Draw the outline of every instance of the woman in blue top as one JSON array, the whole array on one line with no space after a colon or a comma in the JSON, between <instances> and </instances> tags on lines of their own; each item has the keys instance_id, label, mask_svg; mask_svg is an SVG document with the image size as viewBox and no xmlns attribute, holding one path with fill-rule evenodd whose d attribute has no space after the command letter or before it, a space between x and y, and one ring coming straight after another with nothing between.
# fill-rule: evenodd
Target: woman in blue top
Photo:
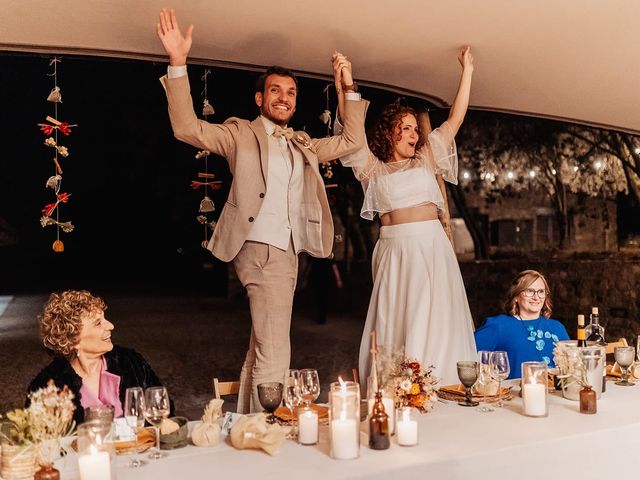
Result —
<instances>
[{"instance_id":1,"label":"woman in blue top","mask_svg":"<svg viewBox=\"0 0 640 480\"><path fill-rule=\"evenodd\" d=\"M519 378L521 374L521 363L527 361L543 361L550 367L554 367L553 358L554 341L569 339L566 329L559 321L549 318L552 310L551 292L544 276L535 270L526 270L519 273L511 283L504 307L507 314L487 318L482 326L475 331L475 339L478 350L499 351L507 351L511 368L509 378Z\"/></svg>"}]
</instances>

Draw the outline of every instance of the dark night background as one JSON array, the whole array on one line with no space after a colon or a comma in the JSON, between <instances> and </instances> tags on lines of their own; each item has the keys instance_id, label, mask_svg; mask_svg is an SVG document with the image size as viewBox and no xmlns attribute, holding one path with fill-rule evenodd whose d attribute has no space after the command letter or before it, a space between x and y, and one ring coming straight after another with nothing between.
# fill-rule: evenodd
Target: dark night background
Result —
<instances>
[{"instance_id":1,"label":"dark night background","mask_svg":"<svg viewBox=\"0 0 640 480\"><path fill-rule=\"evenodd\" d=\"M42 144L46 138L37 125L54 112L54 104L45 100L54 84L49 63L51 56L0 54L0 102L3 107L2 136L3 155L0 173L0 220L4 219L17 242L0 247L0 293L43 292L67 288L109 288L146 291L196 291L201 294L222 295L226 293L226 266L201 247L203 228L195 219L202 192L191 190L189 184L203 168L203 160L195 160L196 149L173 138L166 108L166 98L158 78L166 72L166 64L148 62L65 56L58 67L58 84L61 88L63 103L59 104L58 120L78 124L69 137L59 136L59 144L69 147L70 156L60 160L64 171L62 190L72 195L68 204L62 205L60 221L71 220L76 228L71 234L60 233L65 246L65 253L55 254L50 247L55 238L55 227L42 228L39 222L40 212L44 205L53 201L53 190L45 187L46 179L55 173L52 160L54 150ZM258 114L253 99L253 85L259 73L213 68L209 83L209 99L216 111L208 120L219 123L231 116L252 119ZM318 117L326 105L325 87L331 80L301 79L297 111L291 124L296 129L304 128L313 136L324 136L327 130ZM209 168L226 187L210 194L216 205L216 217L224 204L231 178L225 160L214 156ZM189 66L189 74L197 114L201 111L203 66ZM375 100L368 116L372 119L379 108L397 98L396 94L363 88L363 97ZM358 190L348 169L334 168L336 180ZM330 110L335 111L335 93L331 91Z\"/></svg>"}]
</instances>

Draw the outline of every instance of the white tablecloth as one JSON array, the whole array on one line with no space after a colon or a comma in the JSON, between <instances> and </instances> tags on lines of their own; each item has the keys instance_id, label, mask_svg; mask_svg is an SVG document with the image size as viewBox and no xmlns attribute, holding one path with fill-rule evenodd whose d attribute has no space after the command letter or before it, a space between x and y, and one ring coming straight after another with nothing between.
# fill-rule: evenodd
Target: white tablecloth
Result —
<instances>
[{"instance_id":1,"label":"white tablecloth","mask_svg":"<svg viewBox=\"0 0 640 480\"><path fill-rule=\"evenodd\" d=\"M272 457L260 451L251 450L237 451L227 441L213 448L199 448L191 446L171 451L168 458L152 461L145 467L137 469L125 468L129 456L116 458L118 480L151 478L155 479L245 478L259 480L290 478L309 479L399 479L401 474L407 479L483 479L498 480L497 475L506 474L519 480L562 478L598 479L609 478L640 454L640 384L634 387L621 387L609 382L607 391L599 401L597 415L579 414L577 402L563 399L559 392L550 396L549 416L545 418L530 418L522 415L522 400L516 397L503 408L490 413L481 413L475 408L461 407L454 403L437 402L432 412L419 417L419 445L415 447L399 447L393 439L391 449L375 452L362 443L359 459L343 461L330 459L327 427L321 427L320 442L314 446L301 446L287 439L278 455ZM56 463L64 480L78 478L77 457L72 453Z\"/></svg>"}]
</instances>

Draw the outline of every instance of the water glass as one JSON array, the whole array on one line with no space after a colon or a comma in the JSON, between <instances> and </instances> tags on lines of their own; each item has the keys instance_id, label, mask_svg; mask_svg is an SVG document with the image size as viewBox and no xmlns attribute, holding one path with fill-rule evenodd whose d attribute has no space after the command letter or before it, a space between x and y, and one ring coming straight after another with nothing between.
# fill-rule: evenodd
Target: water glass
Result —
<instances>
[{"instance_id":1,"label":"water glass","mask_svg":"<svg viewBox=\"0 0 640 480\"><path fill-rule=\"evenodd\" d=\"M628 381L628 369L633 362L635 355L635 349L631 346L622 346L615 348L614 353L615 360L621 368L622 372L622 376L620 381L614 383L617 385L624 386L632 386L636 383Z\"/></svg>"},{"instance_id":2,"label":"water glass","mask_svg":"<svg viewBox=\"0 0 640 480\"><path fill-rule=\"evenodd\" d=\"M461 382L466 389L465 401L457 403L462 406L476 406L480 403L472 400L471 388L478 378L479 370L479 363L474 361L459 361L457 364L457 368L458 376Z\"/></svg>"}]
</instances>

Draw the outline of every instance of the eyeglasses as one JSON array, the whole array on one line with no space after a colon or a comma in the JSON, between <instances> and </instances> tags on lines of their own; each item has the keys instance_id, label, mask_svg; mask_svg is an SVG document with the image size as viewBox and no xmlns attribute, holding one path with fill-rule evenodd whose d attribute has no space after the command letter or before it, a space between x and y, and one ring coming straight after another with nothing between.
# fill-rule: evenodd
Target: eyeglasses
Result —
<instances>
[{"instance_id":1,"label":"eyeglasses","mask_svg":"<svg viewBox=\"0 0 640 480\"><path fill-rule=\"evenodd\" d=\"M528 298L532 298L536 293L538 297L539 298L545 298L548 292L544 289L540 289L536 290L529 288L527 288L521 292L524 296Z\"/></svg>"}]
</instances>

